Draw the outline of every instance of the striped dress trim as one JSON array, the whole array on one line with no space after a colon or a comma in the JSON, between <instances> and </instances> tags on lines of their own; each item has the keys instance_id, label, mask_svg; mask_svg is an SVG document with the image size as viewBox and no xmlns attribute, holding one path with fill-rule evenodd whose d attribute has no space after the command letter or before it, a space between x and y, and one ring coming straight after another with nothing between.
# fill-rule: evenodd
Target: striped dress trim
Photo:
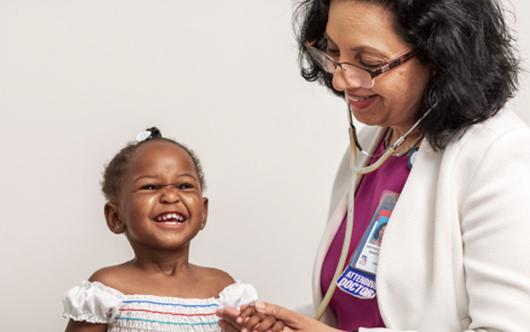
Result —
<instances>
[{"instance_id":1,"label":"striped dress trim","mask_svg":"<svg viewBox=\"0 0 530 332\"><path fill-rule=\"evenodd\" d=\"M124 312L128 311L132 311L143 312L159 314L164 314L178 316L194 317L195 316L213 316L216 314L214 313L195 314L175 313L169 312L155 311L144 309L120 308L122 309L118 310Z\"/></svg>"},{"instance_id":2,"label":"striped dress trim","mask_svg":"<svg viewBox=\"0 0 530 332\"><path fill-rule=\"evenodd\" d=\"M210 322L198 322L194 323L176 322L167 322L155 320L139 318L130 317L126 317L118 316L120 317L115 317L116 320L123 320L140 321L144 322L155 323L173 325L193 326L202 325L213 325L217 324L218 320Z\"/></svg>"},{"instance_id":3,"label":"striped dress trim","mask_svg":"<svg viewBox=\"0 0 530 332\"><path fill-rule=\"evenodd\" d=\"M210 304L200 305L189 304L171 303L158 302L154 301L142 300L125 300L121 302L124 303L145 303L161 305L179 306L184 307L211 307L216 306L214 307L219 307L219 304L214 303Z\"/></svg>"}]
</instances>

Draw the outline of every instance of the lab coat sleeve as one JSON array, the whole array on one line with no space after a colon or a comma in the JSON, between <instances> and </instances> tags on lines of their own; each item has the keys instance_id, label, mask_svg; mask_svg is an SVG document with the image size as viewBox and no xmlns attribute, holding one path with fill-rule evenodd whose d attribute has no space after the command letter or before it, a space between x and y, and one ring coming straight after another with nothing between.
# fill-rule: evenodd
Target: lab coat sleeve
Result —
<instances>
[{"instance_id":1,"label":"lab coat sleeve","mask_svg":"<svg viewBox=\"0 0 530 332\"><path fill-rule=\"evenodd\" d=\"M459 317L464 321L469 321L467 332L509 332L526 331L530 325L530 260L528 256L530 249L530 164L530 149L526 146L530 140L530 131L526 128L515 128L492 140L482 157L489 160L470 164L476 167L469 172L468 186L458 210L462 235L463 265L465 276L465 285L468 297L469 317ZM397 330L386 328L361 329L358 332L433 332L414 330ZM459 331L444 331L440 328L439 332L461 332Z\"/></svg>"}]
</instances>

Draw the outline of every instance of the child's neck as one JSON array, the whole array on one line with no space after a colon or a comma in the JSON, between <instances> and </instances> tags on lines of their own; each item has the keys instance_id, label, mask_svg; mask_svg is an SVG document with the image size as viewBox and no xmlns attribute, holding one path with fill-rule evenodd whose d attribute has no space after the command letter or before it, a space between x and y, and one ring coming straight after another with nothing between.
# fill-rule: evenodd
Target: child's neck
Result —
<instances>
[{"instance_id":1,"label":"child's neck","mask_svg":"<svg viewBox=\"0 0 530 332\"><path fill-rule=\"evenodd\" d=\"M190 267L188 252L184 253L177 253L173 254L166 252L159 253L151 252L142 254L136 253L135 259L131 262L139 269L147 272L162 273L168 276L172 276L185 271Z\"/></svg>"}]
</instances>

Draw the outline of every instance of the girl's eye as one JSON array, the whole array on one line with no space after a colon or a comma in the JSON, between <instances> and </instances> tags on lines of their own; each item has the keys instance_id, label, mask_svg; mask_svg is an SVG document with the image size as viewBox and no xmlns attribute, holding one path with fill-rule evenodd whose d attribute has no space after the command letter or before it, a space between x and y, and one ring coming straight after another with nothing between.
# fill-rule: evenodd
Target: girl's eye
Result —
<instances>
[{"instance_id":1,"label":"girl's eye","mask_svg":"<svg viewBox=\"0 0 530 332\"><path fill-rule=\"evenodd\" d=\"M158 188L158 186L154 185L145 185L140 188L142 190L157 190Z\"/></svg>"}]
</instances>

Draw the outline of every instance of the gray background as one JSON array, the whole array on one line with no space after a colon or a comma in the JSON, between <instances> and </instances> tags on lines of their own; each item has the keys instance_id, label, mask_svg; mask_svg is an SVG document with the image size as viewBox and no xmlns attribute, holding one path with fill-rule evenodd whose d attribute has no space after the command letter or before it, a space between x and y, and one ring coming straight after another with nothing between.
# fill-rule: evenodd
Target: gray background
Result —
<instances>
[{"instance_id":1,"label":"gray background","mask_svg":"<svg viewBox=\"0 0 530 332\"><path fill-rule=\"evenodd\" d=\"M305 82L298 74L296 49L291 27L292 3L287 0L178 1L100 0L1 0L0 6L0 145L2 153L0 171L2 222L0 226L1 297L0 312L3 331L55 331L64 329L61 296L64 291L86 279L98 268L131 259L132 254L126 239L108 231L103 218L103 200L99 186L103 164L140 131L155 124L166 135L188 144L202 159L209 188L206 194L210 199L210 214L208 226L193 242L191 261L197 264L221 268L236 278L255 284L263 299L294 309L311 302L311 279L312 261L326 219L330 190L336 167L348 143L344 102L330 95L324 88ZM530 53L530 4L524 0L515 0L507 6L517 14L509 19L519 37L522 56L526 59ZM528 78L524 74L519 95L510 105L530 124L530 115L524 107L528 102Z\"/></svg>"}]
</instances>

